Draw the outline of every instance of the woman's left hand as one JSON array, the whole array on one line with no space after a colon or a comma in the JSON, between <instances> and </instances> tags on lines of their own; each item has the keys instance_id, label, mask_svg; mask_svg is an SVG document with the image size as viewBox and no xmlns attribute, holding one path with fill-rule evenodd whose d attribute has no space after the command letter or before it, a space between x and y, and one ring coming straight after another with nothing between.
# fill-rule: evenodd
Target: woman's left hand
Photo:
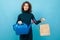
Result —
<instances>
[{"instance_id":1,"label":"woman's left hand","mask_svg":"<svg viewBox=\"0 0 60 40\"><path fill-rule=\"evenodd\" d=\"M41 22L45 22L46 19L45 18L41 18L40 20Z\"/></svg>"}]
</instances>

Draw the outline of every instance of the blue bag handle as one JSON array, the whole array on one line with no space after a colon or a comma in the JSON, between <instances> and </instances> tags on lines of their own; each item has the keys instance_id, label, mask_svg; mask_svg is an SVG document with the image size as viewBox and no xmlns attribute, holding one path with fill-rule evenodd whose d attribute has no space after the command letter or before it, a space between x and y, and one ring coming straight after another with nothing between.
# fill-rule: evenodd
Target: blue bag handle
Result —
<instances>
[{"instance_id":1,"label":"blue bag handle","mask_svg":"<svg viewBox=\"0 0 60 40\"><path fill-rule=\"evenodd\" d=\"M21 25L25 25L25 27L30 27L29 28L31 27L31 23L29 26L28 25L24 23L20 24L17 23L13 25L13 28L15 32L18 27L18 25L21 26Z\"/></svg>"}]
</instances>

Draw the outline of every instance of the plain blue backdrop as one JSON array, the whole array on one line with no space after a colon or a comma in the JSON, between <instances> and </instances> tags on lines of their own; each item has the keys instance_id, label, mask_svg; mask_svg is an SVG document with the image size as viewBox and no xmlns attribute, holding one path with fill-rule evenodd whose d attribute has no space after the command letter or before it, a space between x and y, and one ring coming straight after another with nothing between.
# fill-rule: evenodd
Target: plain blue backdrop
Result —
<instances>
[{"instance_id":1,"label":"plain blue backdrop","mask_svg":"<svg viewBox=\"0 0 60 40\"><path fill-rule=\"evenodd\" d=\"M18 16L21 12L21 4L25 1L29 1L32 5L32 9L33 13L35 16L35 17L37 20L43 17L46 18L46 22L43 23L49 23L48 24L50 25L50 29L51 35L49 36L42 36L44 37L40 36L39 30L39 25L41 24L43 24L41 23L38 25L33 24L32 28L33 30L33 40L60 40L60 0L0 0L0 40L19 40L19 36L15 34L14 29L13 31L13 26L11 25L15 24Z\"/></svg>"}]
</instances>

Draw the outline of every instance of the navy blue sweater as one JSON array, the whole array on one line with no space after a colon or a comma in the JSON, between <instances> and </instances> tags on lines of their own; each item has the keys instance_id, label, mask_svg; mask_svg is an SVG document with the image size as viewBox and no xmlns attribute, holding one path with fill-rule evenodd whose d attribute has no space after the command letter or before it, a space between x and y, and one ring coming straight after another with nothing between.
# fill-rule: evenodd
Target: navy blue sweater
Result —
<instances>
[{"instance_id":1,"label":"navy blue sweater","mask_svg":"<svg viewBox=\"0 0 60 40\"><path fill-rule=\"evenodd\" d=\"M23 21L21 22L28 24L26 25L30 25L31 24L31 20L36 24L38 24L42 21L39 20L37 21L32 13L26 12L21 12L23 13L19 14L17 21L18 22L19 21Z\"/></svg>"}]
</instances>

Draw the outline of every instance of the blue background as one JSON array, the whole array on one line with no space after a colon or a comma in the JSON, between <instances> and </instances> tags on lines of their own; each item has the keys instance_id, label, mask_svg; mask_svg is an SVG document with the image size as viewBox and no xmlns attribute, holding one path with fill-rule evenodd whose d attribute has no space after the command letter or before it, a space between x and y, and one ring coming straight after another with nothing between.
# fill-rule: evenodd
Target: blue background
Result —
<instances>
[{"instance_id":1,"label":"blue background","mask_svg":"<svg viewBox=\"0 0 60 40\"><path fill-rule=\"evenodd\" d=\"M40 24L39 25L35 25L34 23L32 27L33 30L33 40L60 40L60 0L0 0L0 40L19 40L19 36L15 34L14 30L14 31L12 25L15 24L16 20L17 20L18 15L21 13L21 5L24 1L29 1L32 4L32 10L33 10L33 13L35 15L35 18L38 20L39 19L43 17L46 18L46 22L43 23L48 23L50 25L50 32L51 32L51 35L50 36L40 36L40 33L39 33L39 26ZM42 24L42 23L41 24Z\"/></svg>"}]
</instances>

